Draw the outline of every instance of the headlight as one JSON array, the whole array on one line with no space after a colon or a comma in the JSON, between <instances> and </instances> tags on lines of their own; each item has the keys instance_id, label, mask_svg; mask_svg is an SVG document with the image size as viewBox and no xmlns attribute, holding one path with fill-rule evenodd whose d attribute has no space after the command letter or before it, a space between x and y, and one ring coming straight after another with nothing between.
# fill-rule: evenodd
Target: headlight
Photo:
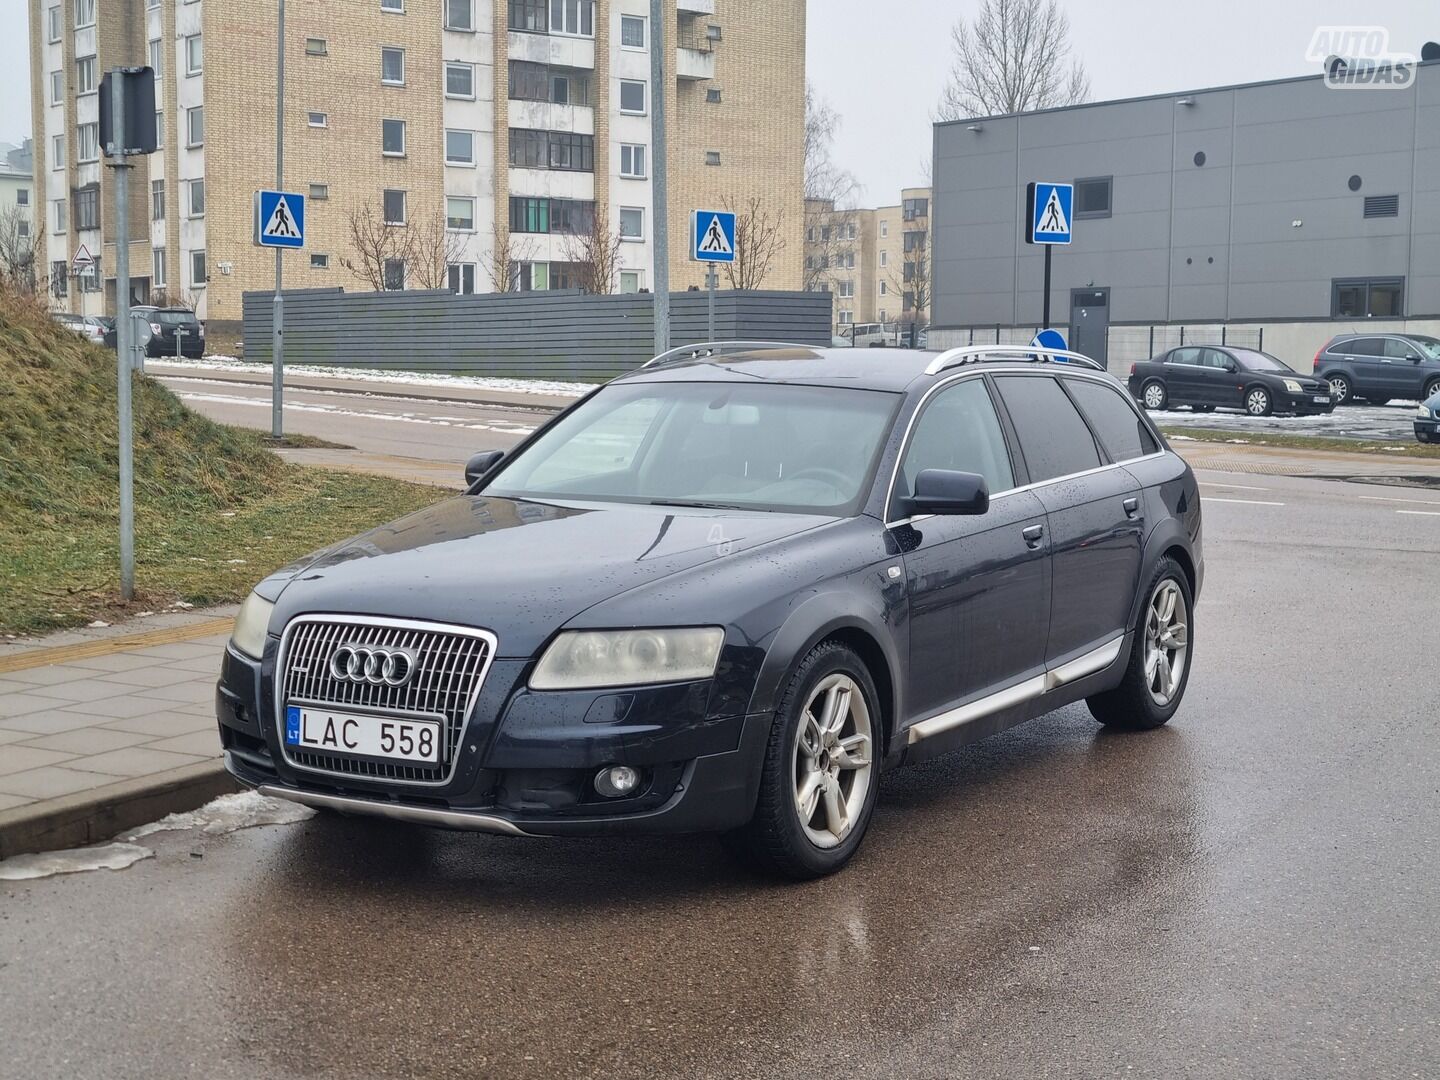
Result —
<instances>
[{"instance_id":1,"label":"headlight","mask_svg":"<svg viewBox=\"0 0 1440 1080\"><path fill-rule=\"evenodd\" d=\"M243 603L236 618L230 642L237 651L256 659L261 658L270 617L275 605L252 591Z\"/></svg>"},{"instance_id":2,"label":"headlight","mask_svg":"<svg viewBox=\"0 0 1440 1080\"><path fill-rule=\"evenodd\" d=\"M1303 387L1298 381L1289 379L1284 379L1284 385L1287 391L1297 394L1304 393Z\"/></svg>"},{"instance_id":3,"label":"headlight","mask_svg":"<svg viewBox=\"0 0 1440 1080\"><path fill-rule=\"evenodd\" d=\"M1429 418L1431 414L1431 410L1424 404L1420 404L1417 408L1415 415L1419 417Z\"/></svg>"},{"instance_id":4,"label":"headlight","mask_svg":"<svg viewBox=\"0 0 1440 1080\"><path fill-rule=\"evenodd\" d=\"M687 681L709 678L714 674L725 632L719 627L606 631L567 631L558 636L544 654L530 679L530 688L538 690L560 690Z\"/></svg>"}]
</instances>

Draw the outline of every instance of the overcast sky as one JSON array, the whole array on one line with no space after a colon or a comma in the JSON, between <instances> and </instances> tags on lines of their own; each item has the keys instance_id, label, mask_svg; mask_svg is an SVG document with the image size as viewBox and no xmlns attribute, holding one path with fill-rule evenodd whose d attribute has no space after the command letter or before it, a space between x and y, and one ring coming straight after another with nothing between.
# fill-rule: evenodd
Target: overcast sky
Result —
<instances>
[{"instance_id":1,"label":"overcast sky","mask_svg":"<svg viewBox=\"0 0 1440 1080\"><path fill-rule=\"evenodd\" d=\"M1153 0L1066 0L1075 48L1090 73L1093 99L1100 100L1307 74L1316 69L1304 56L1317 25L1381 24L1390 30L1392 48L1417 53L1425 40L1440 40L1440 5L1431 0L1306 0L1303 4L1276 0L1207 0L1202 4L1157 3ZM897 203L901 186L923 183L922 162L931 153L930 115L946 78L950 60L948 32L956 16L973 14L980 0L808 0L808 77L843 117L835 157L863 183L865 205ZM30 133L27 4L22 0L0 0L0 140L16 142ZM739 0L723 0L717 7L722 20L726 6Z\"/></svg>"}]
</instances>

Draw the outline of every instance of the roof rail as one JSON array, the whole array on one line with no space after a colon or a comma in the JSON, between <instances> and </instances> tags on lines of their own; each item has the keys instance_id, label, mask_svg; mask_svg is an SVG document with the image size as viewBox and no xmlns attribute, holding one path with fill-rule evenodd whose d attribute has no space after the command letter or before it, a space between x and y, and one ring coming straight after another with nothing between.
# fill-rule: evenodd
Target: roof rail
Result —
<instances>
[{"instance_id":1,"label":"roof rail","mask_svg":"<svg viewBox=\"0 0 1440 1080\"><path fill-rule=\"evenodd\" d=\"M814 348L815 346L789 342L749 340L726 341L689 344L672 348L654 357L640 366L640 370L656 366L707 356L722 355L728 353L750 351L759 348Z\"/></svg>"},{"instance_id":2,"label":"roof rail","mask_svg":"<svg viewBox=\"0 0 1440 1080\"><path fill-rule=\"evenodd\" d=\"M1070 351L1033 345L982 345L952 348L941 353L932 360L924 371L928 375L934 375L948 368L970 363L978 363L990 358L1009 357L1028 359L1033 362L1052 362L1077 364L1098 371L1106 371L1105 366L1085 355Z\"/></svg>"}]
</instances>

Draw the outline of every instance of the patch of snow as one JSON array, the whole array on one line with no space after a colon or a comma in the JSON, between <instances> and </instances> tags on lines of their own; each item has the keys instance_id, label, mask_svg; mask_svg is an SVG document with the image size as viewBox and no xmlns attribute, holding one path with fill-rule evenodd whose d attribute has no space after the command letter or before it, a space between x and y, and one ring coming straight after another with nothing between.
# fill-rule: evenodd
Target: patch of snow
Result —
<instances>
[{"instance_id":1,"label":"patch of snow","mask_svg":"<svg viewBox=\"0 0 1440 1080\"><path fill-rule=\"evenodd\" d=\"M157 821L141 826L122 835L119 839L129 842L163 831L198 829L207 835L221 835L246 828L267 825L290 824L305 820L314 815L314 810L301 804L260 795L255 790L220 796L195 811L171 814Z\"/></svg>"},{"instance_id":2,"label":"patch of snow","mask_svg":"<svg viewBox=\"0 0 1440 1080\"><path fill-rule=\"evenodd\" d=\"M153 856L154 852L148 848L127 842L116 842L96 846L60 851L17 855L0 862L0 880L29 880L62 874L83 872L101 869L120 870Z\"/></svg>"},{"instance_id":3,"label":"patch of snow","mask_svg":"<svg viewBox=\"0 0 1440 1080\"><path fill-rule=\"evenodd\" d=\"M1185 435L1171 435L1167 437L1171 441L1199 441L1193 437Z\"/></svg>"},{"instance_id":4,"label":"patch of snow","mask_svg":"<svg viewBox=\"0 0 1440 1080\"><path fill-rule=\"evenodd\" d=\"M108 622L97 619L87 624L87 628L104 628L110 625Z\"/></svg>"},{"instance_id":5,"label":"patch of snow","mask_svg":"<svg viewBox=\"0 0 1440 1080\"><path fill-rule=\"evenodd\" d=\"M348 380L384 384L411 384L573 397L578 397L594 389L594 384L540 379L473 376L313 365L295 365L288 369L294 375L322 379ZM200 360L172 360L146 362L148 367L270 374L271 365L216 354L207 356Z\"/></svg>"}]
</instances>

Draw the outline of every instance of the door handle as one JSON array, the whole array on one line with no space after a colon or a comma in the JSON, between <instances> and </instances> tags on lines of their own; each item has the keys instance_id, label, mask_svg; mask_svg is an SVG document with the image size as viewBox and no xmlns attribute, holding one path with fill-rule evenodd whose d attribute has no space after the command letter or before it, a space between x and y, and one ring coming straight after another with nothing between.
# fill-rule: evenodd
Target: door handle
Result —
<instances>
[{"instance_id":1,"label":"door handle","mask_svg":"<svg viewBox=\"0 0 1440 1080\"><path fill-rule=\"evenodd\" d=\"M1128 517L1133 519L1138 515L1138 498L1134 497L1128 497L1123 500L1122 505Z\"/></svg>"},{"instance_id":2,"label":"door handle","mask_svg":"<svg viewBox=\"0 0 1440 1080\"><path fill-rule=\"evenodd\" d=\"M1384 364L1391 364L1393 361L1387 358L1382 358L1380 362Z\"/></svg>"},{"instance_id":3,"label":"door handle","mask_svg":"<svg viewBox=\"0 0 1440 1080\"><path fill-rule=\"evenodd\" d=\"M1040 544L1042 540L1044 531L1044 526L1040 524L1035 524L1025 527L1022 531L1022 535L1028 547L1032 549L1037 548Z\"/></svg>"}]
</instances>

